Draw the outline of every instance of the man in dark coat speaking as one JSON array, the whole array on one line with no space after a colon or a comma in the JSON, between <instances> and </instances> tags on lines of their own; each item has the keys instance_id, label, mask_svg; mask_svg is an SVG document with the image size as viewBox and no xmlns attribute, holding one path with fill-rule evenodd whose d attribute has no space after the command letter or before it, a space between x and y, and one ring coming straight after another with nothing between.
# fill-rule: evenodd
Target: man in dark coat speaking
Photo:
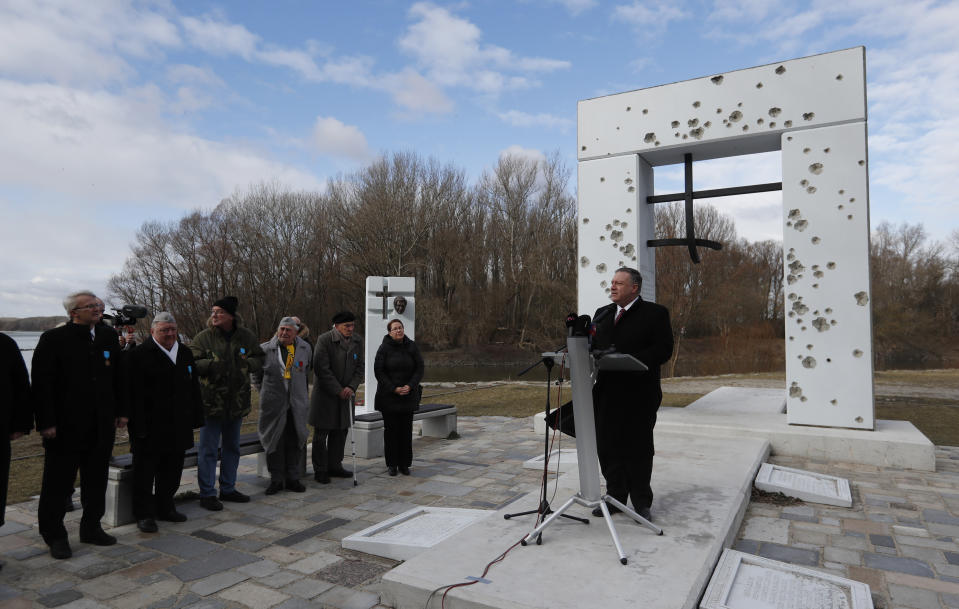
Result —
<instances>
[{"instance_id":1,"label":"man in dark coat speaking","mask_svg":"<svg viewBox=\"0 0 959 609\"><path fill-rule=\"evenodd\" d=\"M662 399L660 383L660 366L672 356L673 342L668 310L663 306L643 300L640 296L642 277L636 269L622 267L615 271L611 284L610 296L612 303L597 310L593 320L598 320L593 345L594 350L614 348L617 352L631 355L649 367L645 372L622 372L600 371L593 392L600 466L607 483L607 493L625 505L629 496L637 513L648 520L653 496L650 484L654 451L653 434L657 411ZM601 508L595 508L593 516L602 516ZM619 512L618 508L608 504L611 513Z\"/></svg>"},{"instance_id":2,"label":"man in dark coat speaking","mask_svg":"<svg viewBox=\"0 0 959 609\"><path fill-rule=\"evenodd\" d=\"M113 448L116 428L126 426L127 418L123 387L123 364L116 332L111 328L100 325L101 311L95 293L83 291L69 295L63 302L71 321L65 325L43 332L35 349L32 364L32 376L36 427L42 436L45 453L44 466L38 511L38 528L53 557L59 559L69 558L72 554L63 520L67 501L72 491L78 468L80 472L83 509L79 532L80 542L111 546L117 539L103 531L100 521L104 514L109 459Z\"/></svg>"},{"instance_id":3,"label":"man in dark coat speaking","mask_svg":"<svg viewBox=\"0 0 959 609\"><path fill-rule=\"evenodd\" d=\"M151 337L130 353L131 385L131 415L129 423L134 465L133 509L139 530L149 533L158 531L156 520L182 522L188 518L175 509L174 497L180 485L185 451L194 445L193 430L204 424L202 399L193 353L177 340L177 326L175 318L169 312L160 312L154 318L151 325Z\"/></svg>"}]
</instances>

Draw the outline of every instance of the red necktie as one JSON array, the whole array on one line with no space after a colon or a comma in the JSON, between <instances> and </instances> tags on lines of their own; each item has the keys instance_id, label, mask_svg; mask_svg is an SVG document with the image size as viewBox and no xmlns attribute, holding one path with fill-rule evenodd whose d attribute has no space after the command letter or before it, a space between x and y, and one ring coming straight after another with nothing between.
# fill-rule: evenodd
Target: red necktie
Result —
<instances>
[{"instance_id":1,"label":"red necktie","mask_svg":"<svg viewBox=\"0 0 959 609\"><path fill-rule=\"evenodd\" d=\"M625 309L621 308L617 314L614 320L614 325L618 324L622 316L625 311Z\"/></svg>"}]
</instances>

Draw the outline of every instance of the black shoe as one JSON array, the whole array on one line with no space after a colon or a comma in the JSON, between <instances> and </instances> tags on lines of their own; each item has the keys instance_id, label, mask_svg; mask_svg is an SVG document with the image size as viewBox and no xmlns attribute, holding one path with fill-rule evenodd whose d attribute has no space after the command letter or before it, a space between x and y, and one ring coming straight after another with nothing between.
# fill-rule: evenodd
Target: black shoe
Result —
<instances>
[{"instance_id":1,"label":"black shoe","mask_svg":"<svg viewBox=\"0 0 959 609\"><path fill-rule=\"evenodd\" d=\"M610 515L615 514L621 512L619 508L611 504L607 503L606 505ZM601 507L597 506L592 512L593 517L603 517L603 513Z\"/></svg>"},{"instance_id":2,"label":"black shoe","mask_svg":"<svg viewBox=\"0 0 959 609\"><path fill-rule=\"evenodd\" d=\"M237 503L246 503L250 501L250 497L234 489L232 492L226 493L221 492L219 496L220 501L225 501Z\"/></svg>"},{"instance_id":3,"label":"black shoe","mask_svg":"<svg viewBox=\"0 0 959 609\"><path fill-rule=\"evenodd\" d=\"M51 556L56 559L69 559L72 555L72 551L67 538L61 538L48 543Z\"/></svg>"},{"instance_id":4,"label":"black shoe","mask_svg":"<svg viewBox=\"0 0 959 609\"><path fill-rule=\"evenodd\" d=\"M158 527L155 519L151 518L146 518L142 519L137 519L137 528L141 531L145 533L154 533L158 531Z\"/></svg>"},{"instance_id":5,"label":"black shoe","mask_svg":"<svg viewBox=\"0 0 959 609\"><path fill-rule=\"evenodd\" d=\"M268 487L265 491L265 495L273 495L277 493L282 490L283 490L284 486L282 482L276 481L272 481Z\"/></svg>"},{"instance_id":6,"label":"black shoe","mask_svg":"<svg viewBox=\"0 0 959 609\"><path fill-rule=\"evenodd\" d=\"M329 475L333 477L349 478L353 476L353 472L341 467L340 469L334 470L329 471Z\"/></svg>"},{"instance_id":7,"label":"black shoe","mask_svg":"<svg viewBox=\"0 0 959 609\"><path fill-rule=\"evenodd\" d=\"M389 476L396 476L397 474L397 467L393 466L389 466L388 469Z\"/></svg>"},{"instance_id":8,"label":"black shoe","mask_svg":"<svg viewBox=\"0 0 959 609\"><path fill-rule=\"evenodd\" d=\"M328 484L331 482L330 477L327 473L323 472L319 472L314 474L314 480L321 484Z\"/></svg>"},{"instance_id":9,"label":"black shoe","mask_svg":"<svg viewBox=\"0 0 959 609\"><path fill-rule=\"evenodd\" d=\"M649 507L640 507L636 509L636 513L640 516L646 520L651 522L652 520L650 509Z\"/></svg>"},{"instance_id":10,"label":"black shoe","mask_svg":"<svg viewBox=\"0 0 959 609\"><path fill-rule=\"evenodd\" d=\"M306 488L299 480L295 479L290 479L285 481L285 488L294 492L305 492Z\"/></svg>"},{"instance_id":11,"label":"black shoe","mask_svg":"<svg viewBox=\"0 0 959 609\"><path fill-rule=\"evenodd\" d=\"M80 539L81 542L101 546L107 546L114 545L117 540L115 537L106 533L98 526L97 528L84 531L81 526Z\"/></svg>"},{"instance_id":12,"label":"black shoe","mask_svg":"<svg viewBox=\"0 0 959 609\"><path fill-rule=\"evenodd\" d=\"M187 516L173 509L171 511L159 514L157 518L158 520L170 522L183 522L187 521Z\"/></svg>"},{"instance_id":13,"label":"black shoe","mask_svg":"<svg viewBox=\"0 0 959 609\"><path fill-rule=\"evenodd\" d=\"M223 509L223 504L214 496L206 496L200 498L200 503L201 507L211 511L219 511Z\"/></svg>"},{"instance_id":14,"label":"black shoe","mask_svg":"<svg viewBox=\"0 0 959 609\"><path fill-rule=\"evenodd\" d=\"M399 467L399 472L402 474L407 476L410 475L410 471L408 467L402 466L404 467Z\"/></svg>"}]
</instances>

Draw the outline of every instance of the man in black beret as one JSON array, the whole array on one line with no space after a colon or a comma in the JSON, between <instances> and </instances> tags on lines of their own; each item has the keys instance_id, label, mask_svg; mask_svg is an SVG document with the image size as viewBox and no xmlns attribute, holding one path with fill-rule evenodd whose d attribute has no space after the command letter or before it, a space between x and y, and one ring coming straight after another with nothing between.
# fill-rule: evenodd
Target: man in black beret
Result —
<instances>
[{"instance_id":1,"label":"man in black beret","mask_svg":"<svg viewBox=\"0 0 959 609\"><path fill-rule=\"evenodd\" d=\"M351 400L364 376L363 338L355 331L355 315L348 311L340 311L332 317L333 328L318 337L314 351L313 368L315 376L314 390L311 399L309 422L314 428L312 448L315 481L324 484L330 483L330 477L351 477L353 472L346 470L342 464L346 439L351 420Z\"/></svg>"}]
</instances>

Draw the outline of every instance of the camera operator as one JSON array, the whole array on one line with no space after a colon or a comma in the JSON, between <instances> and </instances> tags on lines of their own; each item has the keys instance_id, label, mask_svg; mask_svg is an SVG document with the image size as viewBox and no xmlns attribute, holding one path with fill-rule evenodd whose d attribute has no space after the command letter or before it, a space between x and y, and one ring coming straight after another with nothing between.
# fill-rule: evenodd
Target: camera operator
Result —
<instances>
[{"instance_id":1,"label":"camera operator","mask_svg":"<svg viewBox=\"0 0 959 609\"><path fill-rule=\"evenodd\" d=\"M610 296L612 303L595 311L596 333L593 342L594 350L606 350L615 347L616 351L633 356L649 368L643 372L624 372L600 371L593 389L598 454L602 472L607 482L607 493L625 505L630 497L636 512L647 520L651 519L650 510L653 494L650 484L654 451L653 436L657 410L662 400L660 381L660 366L672 356L673 342L668 310L663 306L643 300L640 296L642 277L637 269L623 267L616 270L612 279ZM621 510L612 505L606 504L612 514ZM602 510L597 506L592 515L602 517Z\"/></svg>"}]
</instances>

